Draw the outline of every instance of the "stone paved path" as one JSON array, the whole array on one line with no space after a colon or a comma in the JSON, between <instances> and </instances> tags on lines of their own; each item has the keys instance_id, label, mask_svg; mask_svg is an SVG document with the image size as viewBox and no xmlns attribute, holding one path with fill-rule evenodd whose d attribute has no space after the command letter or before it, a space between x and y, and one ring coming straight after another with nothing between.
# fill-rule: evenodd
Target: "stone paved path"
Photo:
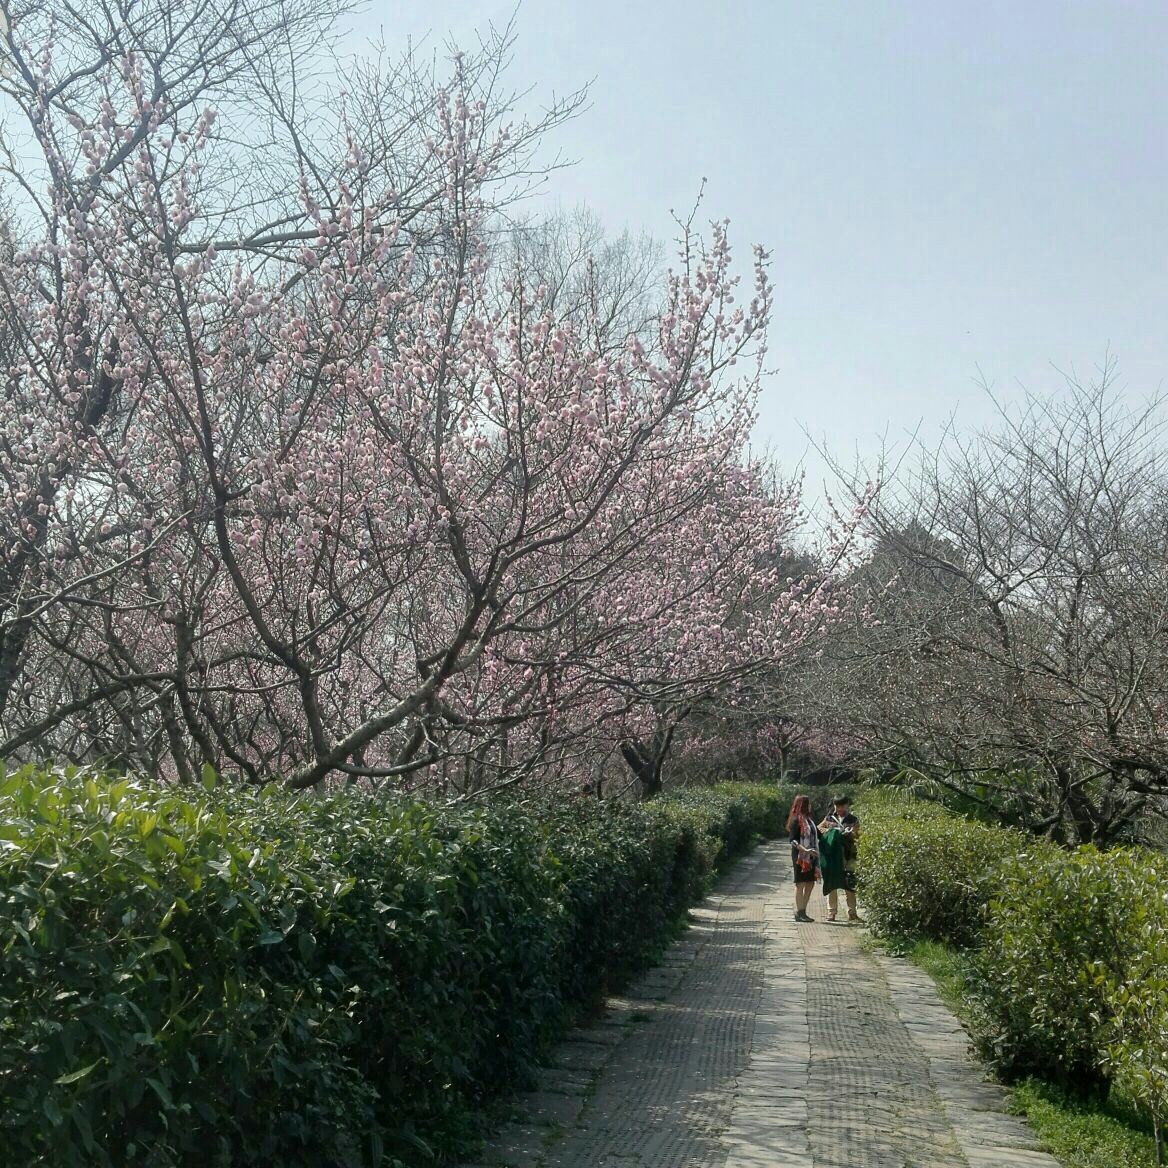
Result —
<instances>
[{"instance_id":1,"label":"stone paved path","mask_svg":"<svg viewBox=\"0 0 1168 1168\"><path fill-rule=\"evenodd\" d=\"M516 1118L485 1151L476 1168L990 1168L1059 1168L1019 1119L1003 1113L1004 1092L986 1082L967 1054L964 1031L942 1004L929 977L903 961L869 954L860 946L860 928L843 924L794 924L787 845L782 843L766 846L736 867L693 915L693 924L661 964L609 1005L597 1023L569 1037L535 1091L516 1100ZM825 917L824 898L815 895L811 915Z\"/></svg>"}]
</instances>

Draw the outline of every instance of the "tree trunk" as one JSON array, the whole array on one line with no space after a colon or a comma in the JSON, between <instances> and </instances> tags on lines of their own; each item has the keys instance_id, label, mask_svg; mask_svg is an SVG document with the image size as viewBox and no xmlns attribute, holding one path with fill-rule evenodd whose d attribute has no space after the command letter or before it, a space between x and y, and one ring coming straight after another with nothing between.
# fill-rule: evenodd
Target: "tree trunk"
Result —
<instances>
[{"instance_id":1,"label":"tree trunk","mask_svg":"<svg viewBox=\"0 0 1168 1168\"><path fill-rule=\"evenodd\" d=\"M641 786L640 795L641 800L647 800L657 795L661 789L661 764L663 759L648 745L638 740L627 740L621 744L621 754L636 776Z\"/></svg>"},{"instance_id":2,"label":"tree trunk","mask_svg":"<svg viewBox=\"0 0 1168 1168\"><path fill-rule=\"evenodd\" d=\"M663 786L663 766L678 724L689 712L688 706L679 713L668 717L661 716L652 739L647 743L637 739L628 739L621 743L620 748L623 757L636 776L641 786L640 796L643 801L658 796Z\"/></svg>"}]
</instances>

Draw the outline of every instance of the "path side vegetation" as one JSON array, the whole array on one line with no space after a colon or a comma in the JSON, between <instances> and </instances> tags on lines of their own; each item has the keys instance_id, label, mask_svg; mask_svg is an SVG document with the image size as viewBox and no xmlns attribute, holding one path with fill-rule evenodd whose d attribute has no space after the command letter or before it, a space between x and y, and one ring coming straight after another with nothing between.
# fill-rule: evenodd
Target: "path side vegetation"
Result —
<instances>
[{"instance_id":1,"label":"path side vegetation","mask_svg":"<svg viewBox=\"0 0 1168 1168\"><path fill-rule=\"evenodd\" d=\"M972 821L937 806L885 792L865 800L865 835L861 843L861 869L867 913L876 933L904 945L937 942L952 955L926 954L929 963L949 978L958 977L974 1041L981 1054L1010 1082L1032 1077L1050 1084L1044 1099L1102 1100L1112 1091L1118 1103L1137 1107L1151 1122L1156 1164L1163 1161L1163 1127L1168 1114L1168 1004L1163 961L1168 940L1168 858L1148 848L1117 848L1104 852L1089 844L1070 850L1021 831Z\"/></svg>"},{"instance_id":2,"label":"path side vegetation","mask_svg":"<svg viewBox=\"0 0 1168 1168\"><path fill-rule=\"evenodd\" d=\"M98 1168L290 1164L340 1167L434 1164L469 1146L490 1102L524 1079L568 1022L649 962L723 862L782 830L785 807L773 789L733 784L640 805L584 799L494 803L478 809L343 795L312 800L227 786L179 791L123 779L25 769L0 779L0 1129L8 1164Z\"/></svg>"}]
</instances>

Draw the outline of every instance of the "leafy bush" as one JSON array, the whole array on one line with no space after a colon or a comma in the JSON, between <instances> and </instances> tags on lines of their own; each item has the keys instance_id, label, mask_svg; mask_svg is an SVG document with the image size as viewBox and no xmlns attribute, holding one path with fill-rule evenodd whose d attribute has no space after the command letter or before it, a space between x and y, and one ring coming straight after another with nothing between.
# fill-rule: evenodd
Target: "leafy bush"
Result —
<instances>
[{"instance_id":1,"label":"leafy bush","mask_svg":"<svg viewBox=\"0 0 1168 1168\"><path fill-rule=\"evenodd\" d=\"M1034 1073L1075 1089L1095 1089L1106 1084L1101 1064L1106 1006L1094 970L1097 966L1116 971L1126 968L1132 953L1131 910L1149 859L1140 853L1124 850L1102 853L1089 846L1070 852L1054 850L1032 857L1028 866L1008 870L991 904L976 967L978 974L977 997L981 1022L976 1035L980 1047L1008 1077Z\"/></svg>"},{"instance_id":2,"label":"leafy bush","mask_svg":"<svg viewBox=\"0 0 1168 1168\"><path fill-rule=\"evenodd\" d=\"M1128 1096L1146 1109L1152 1120L1156 1164L1164 1161L1164 1129L1168 1116L1168 878L1163 861L1149 865L1132 878L1133 894L1128 906L1126 951L1122 962L1098 963L1093 970L1097 988L1101 991L1106 1022L1104 1060Z\"/></svg>"},{"instance_id":3,"label":"leafy bush","mask_svg":"<svg viewBox=\"0 0 1168 1168\"><path fill-rule=\"evenodd\" d=\"M224 1164L314 1150L318 1162L359 1163L363 1154L349 1133L372 1130L376 1090L339 1051L356 1045L355 1009L361 992L342 971L313 961L317 943L355 883L351 876L331 872L292 837L264 839L253 821L207 801L192 802L122 780L110 783L79 777L55 778L26 771L7 777L0 788L5 812L0 870L0 1119L14 1163L167 1165L198 1149L206 1162Z\"/></svg>"},{"instance_id":4,"label":"leafy bush","mask_svg":"<svg viewBox=\"0 0 1168 1168\"><path fill-rule=\"evenodd\" d=\"M959 818L934 805L886 794L865 806L864 831L859 845L860 873L868 918L875 932L894 938L943 941L961 949L976 944L991 895L998 890L1004 869L1027 864L1031 855L1051 851L1050 846L1020 833Z\"/></svg>"},{"instance_id":5,"label":"leafy bush","mask_svg":"<svg viewBox=\"0 0 1168 1168\"><path fill-rule=\"evenodd\" d=\"M652 958L681 912L705 893L715 873L726 861L746 852L759 836L773 838L784 831L786 808L782 797L774 788L744 783L725 783L714 787L687 789L652 803L635 805L584 800L545 809L540 815L548 826L549 840L569 876L564 882L564 895L569 925L561 963L565 999L583 1004L592 1003Z\"/></svg>"},{"instance_id":6,"label":"leafy bush","mask_svg":"<svg viewBox=\"0 0 1168 1168\"><path fill-rule=\"evenodd\" d=\"M8 1164L136 1168L293 1163L307 1167L434 1163L465 1147L485 1099L525 1075L572 1013L643 963L724 859L781 821L780 798L747 786L728 786L636 808L577 799L569 805L504 805L462 810L348 797L296 800L274 791L193 792L28 769L0 778L0 1133Z\"/></svg>"},{"instance_id":7,"label":"leafy bush","mask_svg":"<svg viewBox=\"0 0 1168 1168\"><path fill-rule=\"evenodd\" d=\"M865 796L865 835L861 842L861 871L868 915L877 931L901 941L936 940L968 951L961 962L961 990L967 994L971 1028L978 1049L1007 1079L1035 1076L1073 1093L1103 1096L1112 1075L1117 1075L1127 1097L1148 1109L1158 1136L1168 1106L1168 978L1168 861L1147 849L1118 849L1103 853L1090 846L1068 851L1008 829L971 822L933 806L885 790Z\"/></svg>"}]
</instances>

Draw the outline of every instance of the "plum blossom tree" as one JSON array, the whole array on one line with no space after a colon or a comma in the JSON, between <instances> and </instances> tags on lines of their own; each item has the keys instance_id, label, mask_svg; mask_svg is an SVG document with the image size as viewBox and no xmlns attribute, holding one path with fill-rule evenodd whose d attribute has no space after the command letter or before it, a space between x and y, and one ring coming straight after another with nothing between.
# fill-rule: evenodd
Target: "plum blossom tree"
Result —
<instances>
[{"instance_id":1,"label":"plum blossom tree","mask_svg":"<svg viewBox=\"0 0 1168 1168\"><path fill-rule=\"evenodd\" d=\"M315 6L263 0L189 0L159 10L10 5L4 89L41 161L32 171L10 151L4 192L13 207L0 265L4 394L0 415L0 755L95 759L189 782L205 767L306 789L329 778L443 782L463 790L563 772L606 736L630 742L650 712L675 709L798 643L832 615L831 574L787 588L766 565L799 525L797 498L743 459L760 379L772 295L760 249L744 306L724 225L684 237L680 266L662 280L648 315L616 314L594 280L567 301L497 246L499 201L528 175L539 134L574 111L574 96L534 124L517 119L498 85L508 34L453 59L442 82L408 58L387 74L356 70L353 94L333 106L333 135L299 79L311 58Z\"/></svg>"}]
</instances>

